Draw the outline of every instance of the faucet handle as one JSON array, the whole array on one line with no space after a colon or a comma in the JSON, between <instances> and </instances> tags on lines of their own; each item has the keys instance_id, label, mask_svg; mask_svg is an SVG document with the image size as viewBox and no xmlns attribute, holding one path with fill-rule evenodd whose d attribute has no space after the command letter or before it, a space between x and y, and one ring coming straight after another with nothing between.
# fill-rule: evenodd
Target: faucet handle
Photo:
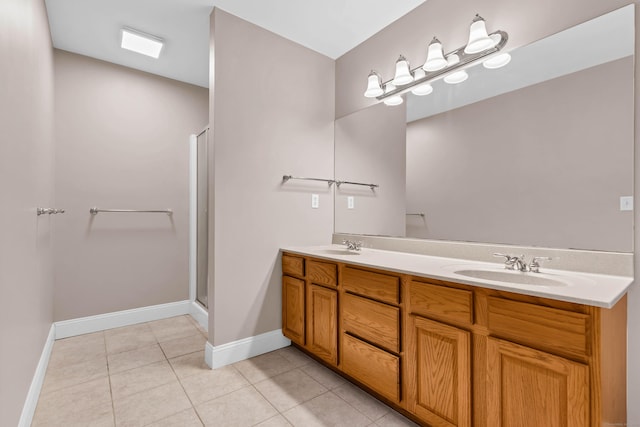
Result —
<instances>
[{"instance_id":1,"label":"faucet handle","mask_svg":"<svg viewBox=\"0 0 640 427\"><path fill-rule=\"evenodd\" d=\"M510 270L514 269L514 265L518 258L517 256L513 256L508 254L496 253L493 254L494 257L504 257L505 259L505 268Z\"/></svg>"},{"instance_id":2,"label":"faucet handle","mask_svg":"<svg viewBox=\"0 0 640 427\"><path fill-rule=\"evenodd\" d=\"M554 258L546 256L539 256L537 257L533 257L529 265L529 270L530 272L539 273L540 263L538 262L543 261L550 261L554 259Z\"/></svg>"}]
</instances>

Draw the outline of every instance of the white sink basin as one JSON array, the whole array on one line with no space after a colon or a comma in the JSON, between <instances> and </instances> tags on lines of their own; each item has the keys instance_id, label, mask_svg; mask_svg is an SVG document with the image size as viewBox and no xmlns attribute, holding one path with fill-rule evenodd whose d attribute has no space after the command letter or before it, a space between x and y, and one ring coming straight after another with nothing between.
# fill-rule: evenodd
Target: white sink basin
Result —
<instances>
[{"instance_id":1,"label":"white sink basin","mask_svg":"<svg viewBox=\"0 0 640 427\"><path fill-rule=\"evenodd\" d=\"M547 275L539 273L528 273L516 271L511 271L505 270L501 271L478 269L464 269L452 272L455 274L473 278L493 281L504 282L512 284L517 284L538 286L555 287L569 286L569 283L552 278Z\"/></svg>"},{"instance_id":2,"label":"white sink basin","mask_svg":"<svg viewBox=\"0 0 640 427\"><path fill-rule=\"evenodd\" d=\"M540 273L526 272L505 269L503 265L480 264L457 264L440 267L454 275L470 278L518 286L520 285L538 287L566 287L580 285L594 285L593 279L571 273L554 270L552 272L546 271Z\"/></svg>"},{"instance_id":3,"label":"white sink basin","mask_svg":"<svg viewBox=\"0 0 640 427\"><path fill-rule=\"evenodd\" d=\"M329 255L360 255L360 252L347 250L348 249L322 249L317 252L322 253Z\"/></svg>"}]
</instances>

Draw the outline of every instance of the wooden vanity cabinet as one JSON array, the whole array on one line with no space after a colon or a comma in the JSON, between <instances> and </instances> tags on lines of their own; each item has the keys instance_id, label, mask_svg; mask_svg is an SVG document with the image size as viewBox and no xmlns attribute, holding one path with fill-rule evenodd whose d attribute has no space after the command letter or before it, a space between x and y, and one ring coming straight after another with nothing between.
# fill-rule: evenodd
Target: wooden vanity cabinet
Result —
<instances>
[{"instance_id":1,"label":"wooden vanity cabinet","mask_svg":"<svg viewBox=\"0 0 640 427\"><path fill-rule=\"evenodd\" d=\"M596 427L626 424L626 296L612 308L608 309L417 277L341 263L283 254L283 333L301 348L427 427Z\"/></svg>"},{"instance_id":2,"label":"wooden vanity cabinet","mask_svg":"<svg viewBox=\"0 0 640 427\"><path fill-rule=\"evenodd\" d=\"M473 321L473 293L468 290L451 288L434 284L413 280L407 284L406 294L407 326L406 337L406 371L407 377L405 382L408 405L407 409L429 425L452 427L470 427L472 422L472 335L469 330Z\"/></svg>"},{"instance_id":3,"label":"wooden vanity cabinet","mask_svg":"<svg viewBox=\"0 0 640 427\"><path fill-rule=\"evenodd\" d=\"M341 368L343 372L394 403L398 404L402 401L400 330L401 319L400 300L400 279L397 275L385 274L375 271L345 266L342 270L340 305L341 333Z\"/></svg>"},{"instance_id":4,"label":"wooden vanity cabinet","mask_svg":"<svg viewBox=\"0 0 640 427\"><path fill-rule=\"evenodd\" d=\"M283 324L283 334L294 342L330 364L337 365L338 359L338 303L337 280L337 265L333 263L309 259L289 254L283 254L282 259L283 275L282 300Z\"/></svg>"}]
</instances>

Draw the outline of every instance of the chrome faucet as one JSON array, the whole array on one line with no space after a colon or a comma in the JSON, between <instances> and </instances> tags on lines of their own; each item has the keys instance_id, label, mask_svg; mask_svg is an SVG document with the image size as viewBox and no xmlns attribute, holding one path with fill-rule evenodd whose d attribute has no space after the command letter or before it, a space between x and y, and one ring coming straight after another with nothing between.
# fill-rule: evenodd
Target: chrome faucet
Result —
<instances>
[{"instance_id":1,"label":"chrome faucet","mask_svg":"<svg viewBox=\"0 0 640 427\"><path fill-rule=\"evenodd\" d=\"M360 241L356 241L344 240L343 239L342 244L346 245L348 251L349 250L360 251L363 243Z\"/></svg>"},{"instance_id":2,"label":"chrome faucet","mask_svg":"<svg viewBox=\"0 0 640 427\"><path fill-rule=\"evenodd\" d=\"M533 257L529 264L526 263L524 255L517 256L507 255L509 254L494 253L493 255L497 257L505 257L505 268L509 270L515 270L523 272L528 272L539 273L540 261L549 261L554 258L544 256L538 257Z\"/></svg>"}]
</instances>

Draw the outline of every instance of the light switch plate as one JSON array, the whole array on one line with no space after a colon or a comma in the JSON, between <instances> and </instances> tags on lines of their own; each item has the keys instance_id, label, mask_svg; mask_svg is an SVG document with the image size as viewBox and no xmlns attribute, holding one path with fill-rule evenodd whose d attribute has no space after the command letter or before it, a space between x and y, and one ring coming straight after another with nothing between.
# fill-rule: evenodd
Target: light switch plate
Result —
<instances>
[{"instance_id":1,"label":"light switch plate","mask_svg":"<svg viewBox=\"0 0 640 427\"><path fill-rule=\"evenodd\" d=\"M624 196L620 197L620 211L632 211L633 209L633 196Z\"/></svg>"},{"instance_id":2,"label":"light switch plate","mask_svg":"<svg viewBox=\"0 0 640 427\"><path fill-rule=\"evenodd\" d=\"M353 196L348 196L347 199L347 208L350 209L354 209L355 201Z\"/></svg>"},{"instance_id":3,"label":"light switch plate","mask_svg":"<svg viewBox=\"0 0 640 427\"><path fill-rule=\"evenodd\" d=\"M311 202L311 206L314 210L315 209L319 208L319 195L317 194L312 194Z\"/></svg>"}]
</instances>

